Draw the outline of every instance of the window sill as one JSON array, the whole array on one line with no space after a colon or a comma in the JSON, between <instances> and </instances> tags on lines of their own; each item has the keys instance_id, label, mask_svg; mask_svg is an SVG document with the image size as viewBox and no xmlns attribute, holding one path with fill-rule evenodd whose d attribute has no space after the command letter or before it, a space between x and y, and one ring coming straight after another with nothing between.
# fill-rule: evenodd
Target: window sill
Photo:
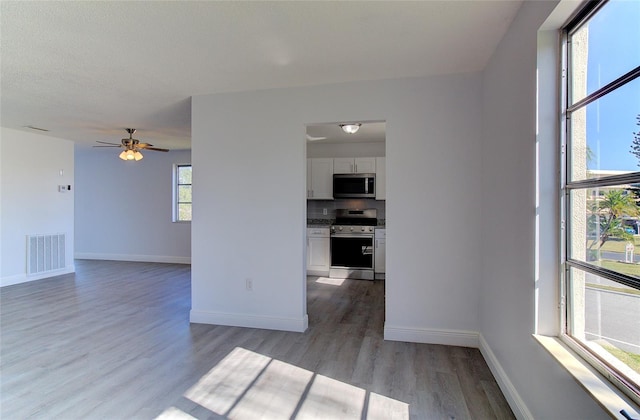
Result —
<instances>
[{"instance_id":1,"label":"window sill","mask_svg":"<svg viewBox=\"0 0 640 420\"><path fill-rule=\"evenodd\" d=\"M613 418L625 419L619 412L624 409L628 415L635 419L640 417L640 408L632 402L602 376L598 373L556 337L543 336L534 334L533 336L573 377L598 404Z\"/></svg>"}]
</instances>

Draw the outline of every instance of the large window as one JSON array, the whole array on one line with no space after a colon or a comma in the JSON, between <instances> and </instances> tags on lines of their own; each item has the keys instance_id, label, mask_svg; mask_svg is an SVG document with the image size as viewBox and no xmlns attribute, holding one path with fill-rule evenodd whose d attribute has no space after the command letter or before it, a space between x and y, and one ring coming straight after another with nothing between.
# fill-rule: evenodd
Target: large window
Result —
<instances>
[{"instance_id":1,"label":"large window","mask_svg":"<svg viewBox=\"0 0 640 420\"><path fill-rule=\"evenodd\" d=\"M173 212L173 220L178 222L181 221L192 221L192 169L191 165L174 165L174 177Z\"/></svg>"},{"instance_id":2,"label":"large window","mask_svg":"<svg viewBox=\"0 0 640 420\"><path fill-rule=\"evenodd\" d=\"M640 1L591 1L565 29L564 88L562 157L564 162L562 211L563 255L564 337L568 343L632 398L640 402L640 125Z\"/></svg>"}]
</instances>

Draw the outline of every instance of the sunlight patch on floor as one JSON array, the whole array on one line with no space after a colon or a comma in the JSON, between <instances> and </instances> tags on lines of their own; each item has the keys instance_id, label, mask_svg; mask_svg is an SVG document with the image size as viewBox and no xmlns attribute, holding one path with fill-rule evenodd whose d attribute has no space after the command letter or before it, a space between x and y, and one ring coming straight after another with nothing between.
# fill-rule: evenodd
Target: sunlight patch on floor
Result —
<instances>
[{"instance_id":1,"label":"sunlight patch on floor","mask_svg":"<svg viewBox=\"0 0 640 420\"><path fill-rule=\"evenodd\" d=\"M197 418L190 415L175 407L170 407L163 412L160 416L156 417L156 420L192 420Z\"/></svg>"},{"instance_id":2,"label":"sunlight patch on floor","mask_svg":"<svg viewBox=\"0 0 640 420\"><path fill-rule=\"evenodd\" d=\"M227 414L269 363L271 358L240 348L236 348L230 353L184 394L185 397L215 413L222 414Z\"/></svg>"},{"instance_id":3,"label":"sunlight patch on floor","mask_svg":"<svg viewBox=\"0 0 640 420\"><path fill-rule=\"evenodd\" d=\"M313 373L301 368L274 359L229 414L229 418L246 419L255 418L256 414L260 413L260 418L291 418L295 411L301 397L304 393L308 383L312 379Z\"/></svg>"},{"instance_id":4,"label":"sunlight patch on floor","mask_svg":"<svg viewBox=\"0 0 640 420\"><path fill-rule=\"evenodd\" d=\"M316 281L316 283L331 285L337 286L341 286L344 282L347 279L341 278L337 278L319 277Z\"/></svg>"},{"instance_id":5,"label":"sunlight patch on floor","mask_svg":"<svg viewBox=\"0 0 640 420\"><path fill-rule=\"evenodd\" d=\"M361 419L363 411L366 394L365 390L321 375L317 375L314 380L296 418L303 419L318 419L322 418L335 419Z\"/></svg>"},{"instance_id":6,"label":"sunlight patch on floor","mask_svg":"<svg viewBox=\"0 0 640 420\"><path fill-rule=\"evenodd\" d=\"M390 419L409 420L409 405L405 403L313 372L242 348L236 347L184 394L185 398L201 410L205 409L211 416L222 416L233 419L253 419L258 418L281 419ZM191 415L173 406L164 411L157 419L192 419Z\"/></svg>"},{"instance_id":7,"label":"sunlight patch on floor","mask_svg":"<svg viewBox=\"0 0 640 420\"><path fill-rule=\"evenodd\" d=\"M370 392L366 418L368 420L403 420L409 418L409 404L375 393L371 393Z\"/></svg>"}]
</instances>

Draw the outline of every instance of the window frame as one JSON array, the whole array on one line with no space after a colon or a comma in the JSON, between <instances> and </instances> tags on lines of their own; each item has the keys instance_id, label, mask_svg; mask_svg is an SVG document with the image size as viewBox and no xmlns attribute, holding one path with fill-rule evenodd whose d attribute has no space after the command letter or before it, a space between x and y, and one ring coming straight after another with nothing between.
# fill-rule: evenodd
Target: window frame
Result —
<instances>
[{"instance_id":1,"label":"window frame","mask_svg":"<svg viewBox=\"0 0 640 420\"><path fill-rule=\"evenodd\" d=\"M183 184L179 183L179 172L180 168L187 167L193 168L191 163L185 163L181 164L174 164L173 167L172 192L172 221L175 223L191 223L192 220L181 220L179 217L179 204L190 204L193 209L193 199L189 202L179 202L179 187L184 185L188 185L192 187L192 183L187 184Z\"/></svg>"},{"instance_id":2,"label":"window frame","mask_svg":"<svg viewBox=\"0 0 640 420\"><path fill-rule=\"evenodd\" d=\"M640 290L640 280L629 275L594 265L571 257L571 191L583 190L587 193L590 188L614 186L640 183L640 171L619 175L606 176L571 181L572 146L571 141L571 115L581 109L634 80L640 76L640 66L620 76L613 81L589 94L570 105L572 79L571 64L571 37L606 4L608 0L589 1L561 30L561 58L560 109L561 113L560 130L561 135L560 144L560 172L561 190L559 207L560 215L560 296L561 318L560 339L588 363L637 404L640 404L640 384L635 384L601 355L595 352L582 342L570 335L573 305L570 270L575 269L598 276L635 289Z\"/></svg>"}]
</instances>

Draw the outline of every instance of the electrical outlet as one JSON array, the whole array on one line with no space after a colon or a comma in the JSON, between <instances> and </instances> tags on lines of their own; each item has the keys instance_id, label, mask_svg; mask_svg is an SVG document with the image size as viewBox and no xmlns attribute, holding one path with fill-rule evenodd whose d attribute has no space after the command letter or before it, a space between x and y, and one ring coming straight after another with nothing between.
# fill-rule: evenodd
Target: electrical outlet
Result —
<instances>
[{"instance_id":1,"label":"electrical outlet","mask_svg":"<svg viewBox=\"0 0 640 420\"><path fill-rule=\"evenodd\" d=\"M253 291L253 283L252 279L248 278L246 280L246 290L249 291Z\"/></svg>"},{"instance_id":2,"label":"electrical outlet","mask_svg":"<svg viewBox=\"0 0 640 420\"><path fill-rule=\"evenodd\" d=\"M323 215L327 215L328 213L327 208L323 208Z\"/></svg>"}]
</instances>

